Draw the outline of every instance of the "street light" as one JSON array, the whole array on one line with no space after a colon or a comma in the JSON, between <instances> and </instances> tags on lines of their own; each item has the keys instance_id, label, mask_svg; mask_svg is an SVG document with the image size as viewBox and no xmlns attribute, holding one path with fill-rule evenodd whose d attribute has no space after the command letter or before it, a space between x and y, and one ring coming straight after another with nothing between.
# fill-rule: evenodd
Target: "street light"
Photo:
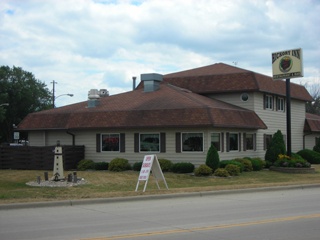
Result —
<instances>
[{"instance_id":1,"label":"street light","mask_svg":"<svg viewBox=\"0 0 320 240\"><path fill-rule=\"evenodd\" d=\"M2 103L4 104L0 104L0 107L5 106L9 106L9 103Z\"/></svg>"},{"instance_id":2,"label":"street light","mask_svg":"<svg viewBox=\"0 0 320 240\"><path fill-rule=\"evenodd\" d=\"M73 94L62 94L58 96L53 98L53 108L55 108L55 99L59 98L58 97L66 95L67 96L73 97L75 95Z\"/></svg>"}]
</instances>

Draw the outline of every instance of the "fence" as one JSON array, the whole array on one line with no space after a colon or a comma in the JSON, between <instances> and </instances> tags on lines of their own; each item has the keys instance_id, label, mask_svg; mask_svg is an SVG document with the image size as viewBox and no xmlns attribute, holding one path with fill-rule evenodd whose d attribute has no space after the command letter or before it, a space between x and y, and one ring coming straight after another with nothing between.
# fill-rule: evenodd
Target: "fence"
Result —
<instances>
[{"instance_id":1,"label":"fence","mask_svg":"<svg viewBox=\"0 0 320 240\"><path fill-rule=\"evenodd\" d=\"M54 152L55 146L36 147L34 146L0 146L0 169L14 169L37 170L52 170L54 161ZM80 160L84 159L84 146L62 146L63 160L65 170L76 169L76 165Z\"/></svg>"}]
</instances>

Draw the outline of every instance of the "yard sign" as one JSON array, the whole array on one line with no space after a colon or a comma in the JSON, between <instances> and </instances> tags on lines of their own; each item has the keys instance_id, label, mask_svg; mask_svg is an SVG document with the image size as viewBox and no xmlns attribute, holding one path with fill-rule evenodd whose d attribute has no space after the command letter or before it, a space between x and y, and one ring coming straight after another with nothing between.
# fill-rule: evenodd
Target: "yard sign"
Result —
<instances>
[{"instance_id":1,"label":"yard sign","mask_svg":"<svg viewBox=\"0 0 320 240\"><path fill-rule=\"evenodd\" d=\"M156 155L145 155L140 172L140 173L135 191L137 191L140 181L145 181L145 184L143 192L145 192L151 170L156 183L159 190L160 188L157 181L158 180L163 180L167 189L168 190L169 190L166 182Z\"/></svg>"}]
</instances>

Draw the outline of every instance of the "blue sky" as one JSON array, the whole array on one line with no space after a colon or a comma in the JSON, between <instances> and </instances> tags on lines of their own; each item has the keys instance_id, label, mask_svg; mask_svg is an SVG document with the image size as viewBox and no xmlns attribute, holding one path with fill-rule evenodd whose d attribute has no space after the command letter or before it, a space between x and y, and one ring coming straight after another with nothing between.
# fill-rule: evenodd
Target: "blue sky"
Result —
<instances>
[{"instance_id":1,"label":"blue sky","mask_svg":"<svg viewBox=\"0 0 320 240\"><path fill-rule=\"evenodd\" d=\"M283 50L299 48L303 49L304 78L293 79L290 81L311 86L320 84L320 0L296 0L269 1L261 0L174 0L145 1L69 0L1 0L0 9L0 65L17 66L33 73L37 79L47 84L49 89L52 90L52 79L59 83L55 86L56 96L72 92L75 97L61 96L56 101L56 105L61 106L86 100L89 89L107 89L111 95L132 90L132 76L137 76L137 84L140 80L140 74L153 72L164 74L208 65L221 62L232 65L236 62L238 67L268 75L272 75L271 53Z\"/></svg>"}]
</instances>

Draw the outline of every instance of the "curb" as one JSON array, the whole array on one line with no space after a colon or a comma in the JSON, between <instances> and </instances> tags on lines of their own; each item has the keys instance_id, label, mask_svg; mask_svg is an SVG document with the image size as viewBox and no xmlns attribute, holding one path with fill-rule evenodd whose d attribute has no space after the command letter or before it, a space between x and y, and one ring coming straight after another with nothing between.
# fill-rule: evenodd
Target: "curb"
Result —
<instances>
[{"instance_id":1,"label":"curb","mask_svg":"<svg viewBox=\"0 0 320 240\"><path fill-rule=\"evenodd\" d=\"M310 184L308 185L301 185L283 186L277 187L255 188L228 190L200 192L182 193L172 194L151 195L145 196L124 197L112 198L91 199L81 200L71 200L63 201L43 202L25 203L9 204L4 204L0 205L0 211L3 210L21 209L28 208L54 207L65 207L85 205L92 204L102 204L118 202L125 202L140 201L153 200L170 199L175 198L196 197L200 197L216 195L237 194L256 192L278 191L283 190L307 189L312 188L320 188L320 184Z\"/></svg>"}]
</instances>

